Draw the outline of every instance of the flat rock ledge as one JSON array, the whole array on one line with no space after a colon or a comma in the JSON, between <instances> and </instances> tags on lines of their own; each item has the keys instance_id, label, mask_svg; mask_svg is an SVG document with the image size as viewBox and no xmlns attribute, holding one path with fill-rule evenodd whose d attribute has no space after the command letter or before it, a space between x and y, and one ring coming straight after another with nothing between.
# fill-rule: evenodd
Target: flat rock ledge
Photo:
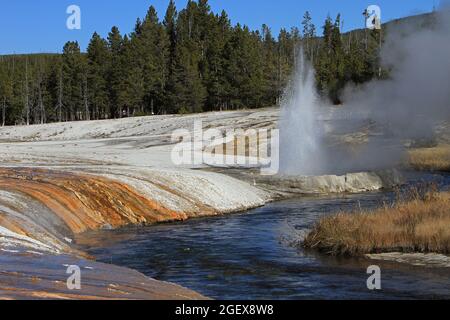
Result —
<instances>
[{"instance_id":1,"label":"flat rock ledge","mask_svg":"<svg viewBox=\"0 0 450 320\"><path fill-rule=\"evenodd\" d=\"M254 185L265 190L277 193L281 195L291 195L302 194L306 195L321 194L348 193L360 193L380 190L383 189L389 189L404 183L404 180L400 172L396 170L385 170L387 171L372 172L350 173L340 176L334 175L312 176L272 176L255 178Z\"/></svg>"},{"instance_id":2,"label":"flat rock ledge","mask_svg":"<svg viewBox=\"0 0 450 320\"><path fill-rule=\"evenodd\" d=\"M435 268L450 268L450 256L439 254L431 253L427 254L421 253L406 253L392 252L394 253L371 254L367 254L366 257L373 260L389 261L394 262L400 263L404 263L416 266Z\"/></svg>"},{"instance_id":3,"label":"flat rock ledge","mask_svg":"<svg viewBox=\"0 0 450 320\"><path fill-rule=\"evenodd\" d=\"M10 252L4 250L0 251L0 300L13 300L17 299L34 300L165 300L205 300L205 297L193 291L177 285L152 279L136 271L130 269L74 257L66 255L57 255L27 252ZM80 267L80 280L81 288L70 290L67 285L67 279L72 275L66 273L69 266L75 266Z\"/></svg>"}]
</instances>

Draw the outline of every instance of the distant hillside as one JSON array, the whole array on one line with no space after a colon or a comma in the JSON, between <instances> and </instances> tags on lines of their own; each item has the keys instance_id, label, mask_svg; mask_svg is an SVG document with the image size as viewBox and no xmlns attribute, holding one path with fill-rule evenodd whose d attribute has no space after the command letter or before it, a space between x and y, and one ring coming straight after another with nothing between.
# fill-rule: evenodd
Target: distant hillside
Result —
<instances>
[{"instance_id":1,"label":"distant hillside","mask_svg":"<svg viewBox=\"0 0 450 320\"><path fill-rule=\"evenodd\" d=\"M427 13L396 19L383 23L382 26L383 31L388 32L396 29L405 27L409 26L413 26L419 28L425 28L430 26L434 23L436 16L434 12L430 13ZM343 35L356 35L364 34L367 30L362 28L360 29L356 29L348 32Z\"/></svg>"}]
</instances>

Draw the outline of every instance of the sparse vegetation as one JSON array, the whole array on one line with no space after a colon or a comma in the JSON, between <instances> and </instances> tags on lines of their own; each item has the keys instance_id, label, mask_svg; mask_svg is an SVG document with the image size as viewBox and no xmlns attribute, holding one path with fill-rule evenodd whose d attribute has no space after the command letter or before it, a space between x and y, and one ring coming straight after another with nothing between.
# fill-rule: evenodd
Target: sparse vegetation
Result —
<instances>
[{"instance_id":1,"label":"sparse vegetation","mask_svg":"<svg viewBox=\"0 0 450 320\"><path fill-rule=\"evenodd\" d=\"M429 148L414 149L409 152L408 160L411 167L417 170L440 171L450 171L450 145L440 145L435 147Z\"/></svg>"},{"instance_id":2,"label":"sparse vegetation","mask_svg":"<svg viewBox=\"0 0 450 320\"><path fill-rule=\"evenodd\" d=\"M416 252L427 253L431 252L449 254L450 250L450 192L438 193L434 187L426 191L416 188L390 206L386 205L375 210L349 213L341 213L321 219L307 236L304 242L305 247L319 250L332 255L350 255L354 256L372 253L397 252Z\"/></svg>"}]
</instances>

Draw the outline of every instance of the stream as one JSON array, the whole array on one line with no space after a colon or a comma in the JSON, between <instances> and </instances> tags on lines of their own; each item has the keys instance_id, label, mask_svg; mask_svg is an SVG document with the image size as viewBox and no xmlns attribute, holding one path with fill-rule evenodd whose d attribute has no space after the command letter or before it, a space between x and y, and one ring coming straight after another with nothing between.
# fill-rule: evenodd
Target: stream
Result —
<instances>
[{"instance_id":1,"label":"stream","mask_svg":"<svg viewBox=\"0 0 450 320\"><path fill-rule=\"evenodd\" d=\"M351 210L357 208L372 208L384 202L391 202L394 196L392 192L378 192L367 194L298 198L268 204L264 207L233 215L195 219L184 222L141 227L132 227L111 231L97 231L83 235L84 250L96 257L98 261L129 267L158 280L173 282L215 299L450 299L450 270L446 268L429 268L391 262L372 261L364 258L332 257L312 251L306 251L298 245L304 235L320 217L342 210ZM366 282L368 278L367 269L370 265L380 265L382 289L374 291L368 290ZM425 179L434 179L443 187L450 185L449 176L427 175Z\"/></svg>"}]
</instances>

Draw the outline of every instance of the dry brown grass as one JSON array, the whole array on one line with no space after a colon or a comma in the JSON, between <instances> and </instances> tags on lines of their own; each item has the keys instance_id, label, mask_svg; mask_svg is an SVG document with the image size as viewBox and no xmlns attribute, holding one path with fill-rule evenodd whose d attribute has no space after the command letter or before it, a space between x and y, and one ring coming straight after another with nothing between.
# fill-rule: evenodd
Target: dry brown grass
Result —
<instances>
[{"instance_id":1,"label":"dry brown grass","mask_svg":"<svg viewBox=\"0 0 450 320\"><path fill-rule=\"evenodd\" d=\"M430 252L450 254L450 193L427 192L423 194L415 191L409 199L400 201L392 206L386 206L373 211L352 213L341 213L321 219L305 239L304 244L305 248L313 248L334 255L359 255L371 253L394 252L417 252L426 253Z\"/></svg>"},{"instance_id":2,"label":"dry brown grass","mask_svg":"<svg viewBox=\"0 0 450 320\"><path fill-rule=\"evenodd\" d=\"M441 145L431 148L426 148L416 149L410 150L408 158L410 166L416 170L439 171L450 171L450 145Z\"/></svg>"}]
</instances>

